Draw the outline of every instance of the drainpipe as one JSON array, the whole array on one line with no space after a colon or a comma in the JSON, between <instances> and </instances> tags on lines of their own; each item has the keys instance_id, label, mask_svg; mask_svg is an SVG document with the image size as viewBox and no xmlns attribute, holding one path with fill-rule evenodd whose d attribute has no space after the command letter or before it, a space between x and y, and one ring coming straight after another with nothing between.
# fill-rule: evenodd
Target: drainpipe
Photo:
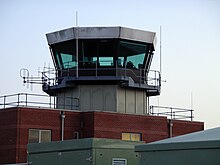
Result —
<instances>
[{"instance_id":1,"label":"drainpipe","mask_svg":"<svg viewBox=\"0 0 220 165\"><path fill-rule=\"evenodd\" d=\"M62 111L60 112L61 124L61 141L65 140L64 139L64 125L65 115L64 111Z\"/></svg>"},{"instance_id":2,"label":"drainpipe","mask_svg":"<svg viewBox=\"0 0 220 165\"><path fill-rule=\"evenodd\" d=\"M169 138L172 138L173 136L173 124L172 119L170 119L168 120L169 128Z\"/></svg>"}]
</instances>

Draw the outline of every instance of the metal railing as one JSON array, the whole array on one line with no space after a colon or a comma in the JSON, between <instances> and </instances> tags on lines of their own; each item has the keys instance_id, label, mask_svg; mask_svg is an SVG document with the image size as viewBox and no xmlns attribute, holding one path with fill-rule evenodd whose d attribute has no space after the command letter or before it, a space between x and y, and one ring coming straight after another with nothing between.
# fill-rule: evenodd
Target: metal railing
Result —
<instances>
[{"instance_id":1,"label":"metal railing","mask_svg":"<svg viewBox=\"0 0 220 165\"><path fill-rule=\"evenodd\" d=\"M78 109L79 107L79 99L77 98L69 97L55 96L51 96L39 94L20 93L16 94L15 94L0 96L0 109L3 109L13 107L37 107L48 108L52 108L57 109L55 108L64 109ZM57 103L57 98L64 100L66 101Z\"/></svg>"},{"instance_id":2,"label":"metal railing","mask_svg":"<svg viewBox=\"0 0 220 165\"><path fill-rule=\"evenodd\" d=\"M151 115L164 116L168 117L170 119L177 119L179 120L184 119L193 121L194 116L193 115L193 111L195 111L191 109L179 108L170 107L160 106L150 106L149 114Z\"/></svg>"},{"instance_id":3,"label":"metal railing","mask_svg":"<svg viewBox=\"0 0 220 165\"><path fill-rule=\"evenodd\" d=\"M75 67L68 67L67 63L65 69L56 69L45 67L43 72L42 73L42 77L39 79L42 79L42 84L55 85L57 85L62 77L71 77L77 74L75 73L78 71L78 77L86 75L81 74L86 72L90 74L86 76L90 76L99 77L101 72L105 71L105 72L114 72L116 74L110 76L116 76L114 77L121 76L123 77L132 76L133 79L138 80L138 83L144 83L150 86L154 86L159 87L161 86L161 79L160 72L155 70L149 70L147 73L145 69L137 68L130 68L126 66L128 65L121 66L117 66L119 65L108 67L109 66L103 67L98 66L97 62L92 63L92 65L87 65L85 64L89 62L79 62L79 67L77 71L76 69ZM23 76L21 77L25 80L24 81L31 78L32 77ZM106 74L105 76L109 76L108 75L107 73Z\"/></svg>"},{"instance_id":4,"label":"metal railing","mask_svg":"<svg viewBox=\"0 0 220 165\"><path fill-rule=\"evenodd\" d=\"M55 96L51 96L39 94L20 93L16 94L15 94L0 96L0 109L2 109L14 107L32 107L56 109L72 109L76 110L79 109L80 102L78 98L68 97ZM164 116L168 117L170 119L176 119L180 120L183 119L187 119L192 121L194 117L192 112L195 111L191 109L179 108L170 107L158 106L150 106L149 113L149 115ZM61 100L62 101L57 101L57 100Z\"/></svg>"}]
</instances>

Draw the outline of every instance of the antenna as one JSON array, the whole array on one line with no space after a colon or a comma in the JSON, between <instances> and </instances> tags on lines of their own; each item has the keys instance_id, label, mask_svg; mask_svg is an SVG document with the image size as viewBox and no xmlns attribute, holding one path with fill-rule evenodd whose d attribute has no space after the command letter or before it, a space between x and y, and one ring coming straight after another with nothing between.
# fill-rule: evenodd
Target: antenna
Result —
<instances>
[{"instance_id":1,"label":"antenna","mask_svg":"<svg viewBox=\"0 0 220 165\"><path fill-rule=\"evenodd\" d=\"M191 103L191 111L193 108L193 92L191 92L191 101L190 99Z\"/></svg>"},{"instance_id":2,"label":"antenna","mask_svg":"<svg viewBox=\"0 0 220 165\"><path fill-rule=\"evenodd\" d=\"M24 68L20 69L20 76L23 80L23 84L27 84L27 88L29 88L29 84L32 91L33 89L33 84L50 85L50 83L55 81L56 79L56 77L55 76L51 78L50 75L53 75L53 72L55 75L54 69L53 71L50 67L50 63L48 67L44 66L43 70L45 71L41 72L39 71L39 67L38 70L38 76L36 76L30 75L29 70ZM39 75L40 72L41 73L41 75Z\"/></svg>"},{"instance_id":3,"label":"antenna","mask_svg":"<svg viewBox=\"0 0 220 165\"><path fill-rule=\"evenodd\" d=\"M76 10L76 78L78 78L78 13Z\"/></svg>"},{"instance_id":4,"label":"antenna","mask_svg":"<svg viewBox=\"0 0 220 165\"><path fill-rule=\"evenodd\" d=\"M160 74L162 77L162 26L160 26Z\"/></svg>"},{"instance_id":5,"label":"antenna","mask_svg":"<svg viewBox=\"0 0 220 165\"><path fill-rule=\"evenodd\" d=\"M27 88L28 88L28 85L27 80L28 82L29 74L29 70L25 68L21 68L20 71L20 76L23 80L23 85L24 87L27 82Z\"/></svg>"}]
</instances>

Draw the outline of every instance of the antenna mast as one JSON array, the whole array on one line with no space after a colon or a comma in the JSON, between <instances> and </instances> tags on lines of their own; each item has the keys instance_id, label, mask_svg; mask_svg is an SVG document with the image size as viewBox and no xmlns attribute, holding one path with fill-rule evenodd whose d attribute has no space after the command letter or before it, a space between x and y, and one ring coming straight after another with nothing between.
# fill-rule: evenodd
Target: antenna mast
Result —
<instances>
[{"instance_id":1,"label":"antenna mast","mask_svg":"<svg viewBox=\"0 0 220 165\"><path fill-rule=\"evenodd\" d=\"M193 108L193 92L191 92L191 111Z\"/></svg>"},{"instance_id":2,"label":"antenna mast","mask_svg":"<svg viewBox=\"0 0 220 165\"><path fill-rule=\"evenodd\" d=\"M76 78L78 78L78 13L76 10Z\"/></svg>"},{"instance_id":3,"label":"antenna mast","mask_svg":"<svg viewBox=\"0 0 220 165\"><path fill-rule=\"evenodd\" d=\"M160 74L162 77L162 40L161 42L162 38L162 26L160 26Z\"/></svg>"}]
</instances>

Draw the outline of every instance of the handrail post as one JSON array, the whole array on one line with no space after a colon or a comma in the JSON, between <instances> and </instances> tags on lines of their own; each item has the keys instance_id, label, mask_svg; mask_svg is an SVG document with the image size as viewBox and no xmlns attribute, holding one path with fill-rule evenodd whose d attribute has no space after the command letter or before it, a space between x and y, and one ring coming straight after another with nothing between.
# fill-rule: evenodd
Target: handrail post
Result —
<instances>
[{"instance_id":1,"label":"handrail post","mask_svg":"<svg viewBox=\"0 0 220 165\"><path fill-rule=\"evenodd\" d=\"M158 84L159 82L159 87L161 87L161 73L159 71L158 75L159 73L159 79L158 82L159 80Z\"/></svg>"},{"instance_id":2,"label":"handrail post","mask_svg":"<svg viewBox=\"0 0 220 165\"><path fill-rule=\"evenodd\" d=\"M72 96L70 97L71 101L70 109L72 110L73 108L73 97Z\"/></svg>"},{"instance_id":3,"label":"handrail post","mask_svg":"<svg viewBox=\"0 0 220 165\"><path fill-rule=\"evenodd\" d=\"M154 115L154 106L150 106L150 114L153 115Z\"/></svg>"},{"instance_id":4,"label":"handrail post","mask_svg":"<svg viewBox=\"0 0 220 165\"><path fill-rule=\"evenodd\" d=\"M193 121L193 110L191 108L190 112L191 110L191 121Z\"/></svg>"},{"instance_id":5,"label":"handrail post","mask_svg":"<svg viewBox=\"0 0 220 165\"><path fill-rule=\"evenodd\" d=\"M26 99L25 104L26 102L26 108L27 106L27 101L28 103L27 98L27 93L24 95L26 95Z\"/></svg>"},{"instance_id":6,"label":"handrail post","mask_svg":"<svg viewBox=\"0 0 220 165\"><path fill-rule=\"evenodd\" d=\"M146 84L148 85L148 74L149 74L149 70L148 73L146 72L146 74L143 75L145 76L146 79ZM145 73L145 72L144 73Z\"/></svg>"},{"instance_id":7,"label":"handrail post","mask_svg":"<svg viewBox=\"0 0 220 165\"><path fill-rule=\"evenodd\" d=\"M4 96L4 107L5 109L6 97L6 96Z\"/></svg>"},{"instance_id":8,"label":"handrail post","mask_svg":"<svg viewBox=\"0 0 220 165\"><path fill-rule=\"evenodd\" d=\"M50 100L49 105L51 109L51 97L50 95Z\"/></svg>"},{"instance_id":9,"label":"handrail post","mask_svg":"<svg viewBox=\"0 0 220 165\"><path fill-rule=\"evenodd\" d=\"M19 106L20 98L20 93L18 93L18 94L17 106Z\"/></svg>"},{"instance_id":10,"label":"handrail post","mask_svg":"<svg viewBox=\"0 0 220 165\"><path fill-rule=\"evenodd\" d=\"M172 115L173 115L172 107L170 108L171 110L171 119L173 119Z\"/></svg>"},{"instance_id":11,"label":"handrail post","mask_svg":"<svg viewBox=\"0 0 220 165\"><path fill-rule=\"evenodd\" d=\"M145 73L145 67L143 70L142 76L143 74L143 83L145 83L145 79L147 79Z\"/></svg>"},{"instance_id":12,"label":"handrail post","mask_svg":"<svg viewBox=\"0 0 220 165\"><path fill-rule=\"evenodd\" d=\"M54 110L56 106L56 96L54 96L54 104L53 102L54 106Z\"/></svg>"}]
</instances>

